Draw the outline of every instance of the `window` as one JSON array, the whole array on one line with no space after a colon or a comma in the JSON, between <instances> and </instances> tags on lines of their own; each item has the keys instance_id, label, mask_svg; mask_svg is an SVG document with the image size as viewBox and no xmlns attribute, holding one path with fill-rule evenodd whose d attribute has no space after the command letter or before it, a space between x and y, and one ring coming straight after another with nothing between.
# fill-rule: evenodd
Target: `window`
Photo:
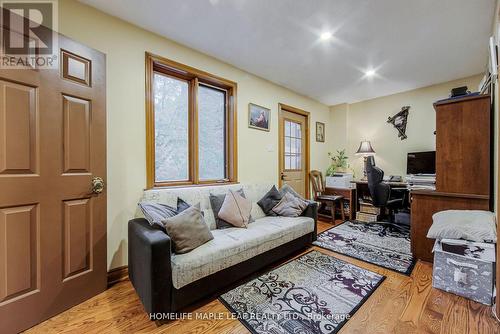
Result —
<instances>
[{"instance_id":1,"label":"window","mask_svg":"<svg viewBox=\"0 0 500 334\"><path fill-rule=\"evenodd\" d=\"M226 162L226 125L226 92L218 89L206 86L200 86L198 93L198 133L199 143L198 147L199 153L199 176L200 180L217 180L226 178L226 172L225 168Z\"/></svg>"},{"instance_id":2,"label":"window","mask_svg":"<svg viewBox=\"0 0 500 334\"><path fill-rule=\"evenodd\" d=\"M172 61L146 53L146 62L147 79L146 86L147 140L147 188L163 186L236 182L236 144L235 140L236 114L235 105L236 83L226 80Z\"/></svg>"},{"instance_id":3,"label":"window","mask_svg":"<svg viewBox=\"0 0 500 334\"><path fill-rule=\"evenodd\" d=\"M302 131L300 123L285 119L284 121L285 127L284 139L285 141L285 170L301 170L302 168L301 151L302 153Z\"/></svg>"},{"instance_id":4,"label":"window","mask_svg":"<svg viewBox=\"0 0 500 334\"><path fill-rule=\"evenodd\" d=\"M188 131L189 107L188 94L189 86L188 82L167 76L160 73L154 73L154 117L155 131L154 135L155 139L155 181L165 180L174 181L185 181L189 179L189 135Z\"/></svg>"}]
</instances>

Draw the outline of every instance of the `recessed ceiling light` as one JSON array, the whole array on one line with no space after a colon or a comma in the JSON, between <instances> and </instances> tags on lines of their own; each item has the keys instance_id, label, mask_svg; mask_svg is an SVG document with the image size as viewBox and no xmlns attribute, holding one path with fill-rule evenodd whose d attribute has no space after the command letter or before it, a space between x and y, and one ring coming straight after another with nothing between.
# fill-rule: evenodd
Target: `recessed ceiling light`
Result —
<instances>
[{"instance_id":1,"label":"recessed ceiling light","mask_svg":"<svg viewBox=\"0 0 500 334\"><path fill-rule=\"evenodd\" d=\"M365 73L365 76L368 77L372 77L376 74L375 70L371 69L369 71L368 69Z\"/></svg>"},{"instance_id":2,"label":"recessed ceiling light","mask_svg":"<svg viewBox=\"0 0 500 334\"><path fill-rule=\"evenodd\" d=\"M333 35L332 34L331 32L323 32L322 34L321 32L320 38L322 41L326 41L331 39Z\"/></svg>"}]
</instances>

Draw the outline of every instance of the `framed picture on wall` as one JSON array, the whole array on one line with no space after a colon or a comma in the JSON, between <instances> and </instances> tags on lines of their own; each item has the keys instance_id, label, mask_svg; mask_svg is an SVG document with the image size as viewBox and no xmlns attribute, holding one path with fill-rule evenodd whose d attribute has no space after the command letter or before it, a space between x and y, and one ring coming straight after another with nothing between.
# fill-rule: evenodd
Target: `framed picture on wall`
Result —
<instances>
[{"instance_id":1,"label":"framed picture on wall","mask_svg":"<svg viewBox=\"0 0 500 334\"><path fill-rule=\"evenodd\" d=\"M316 122L316 141L319 142L325 142L325 124L321 122Z\"/></svg>"},{"instance_id":2,"label":"framed picture on wall","mask_svg":"<svg viewBox=\"0 0 500 334\"><path fill-rule=\"evenodd\" d=\"M251 103L249 103L248 126L255 129L266 131L270 131L270 114L271 110L267 108Z\"/></svg>"}]
</instances>

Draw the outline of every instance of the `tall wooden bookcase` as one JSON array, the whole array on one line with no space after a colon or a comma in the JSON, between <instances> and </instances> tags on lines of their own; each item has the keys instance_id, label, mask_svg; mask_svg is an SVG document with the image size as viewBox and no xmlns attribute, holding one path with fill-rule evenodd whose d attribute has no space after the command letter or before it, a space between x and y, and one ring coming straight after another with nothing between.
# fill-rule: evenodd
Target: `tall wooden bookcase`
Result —
<instances>
[{"instance_id":1,"label":"tall wooden bookcase","mask_svg":"<svg viewBox=\"0 0 500 334\"><path fill-rule=\"evenodd\" d=\"M427 239L426 235L432 223L432 215L437 212L450 209L467 209L490 210L492 206L492 156L491 101L489 95L480 95L444 101L435 103L434 107L436 111L436 191L417 190L411 192L411 240L413 255L419 259L431 262L433 259L432 250L435 240Z\"/></svg>"}]
</instances>

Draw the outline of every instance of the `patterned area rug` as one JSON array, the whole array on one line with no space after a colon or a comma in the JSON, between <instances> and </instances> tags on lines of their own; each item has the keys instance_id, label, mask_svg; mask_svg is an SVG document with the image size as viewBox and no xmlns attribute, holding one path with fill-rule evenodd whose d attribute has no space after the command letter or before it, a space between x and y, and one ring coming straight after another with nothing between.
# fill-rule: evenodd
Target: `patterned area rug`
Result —
<instances>
[{"instance_id":1,"label":"patterned area rug","mask_svg":"<svg viewBox=\"0 0 500 334\"><path fill-rule=\"evenodd\" d=\"M311 251L263 275L224 294L220 298L221 302L253 333L265 334L292 333L306 334L319 333L336 333L382 282L385 277L335 258L316 251Z\"/></svg>"},{"instance_id":2,"label":"patterned area rug","mask_svg":"<svg viewBox=\"0 0 500 334\"><path fill-rule=\"evenodd\" d=\"M325 231L318 235L317 241L312 244L327 249L367 262L402 273L406 275L410 275L415 262L411 253L409 232L404 232L394 228L386 224L375 223L347 222Z\"/></svg>"}]
</instances>

